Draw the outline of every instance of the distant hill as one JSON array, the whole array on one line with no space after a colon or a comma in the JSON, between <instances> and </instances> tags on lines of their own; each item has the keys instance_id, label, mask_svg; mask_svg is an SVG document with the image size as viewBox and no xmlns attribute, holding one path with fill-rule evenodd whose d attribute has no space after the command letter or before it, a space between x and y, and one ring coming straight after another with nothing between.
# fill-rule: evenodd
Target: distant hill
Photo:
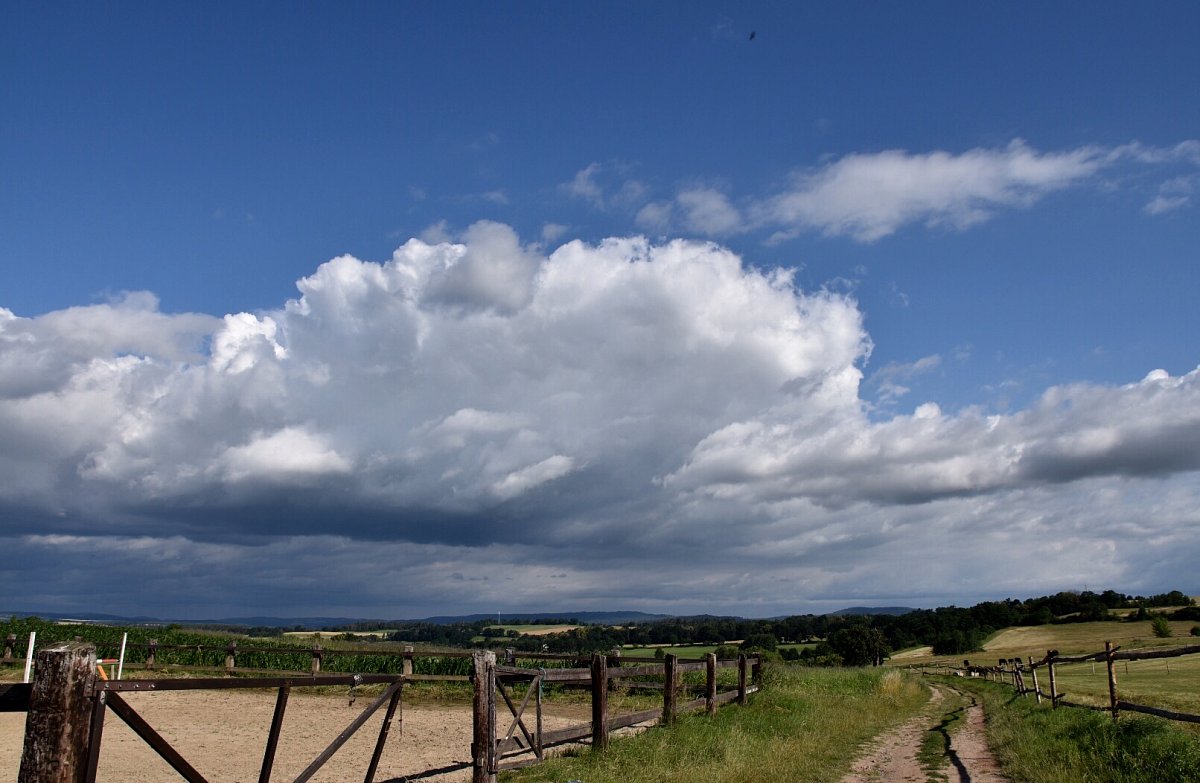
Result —
<instances>
[{"instance_id":1,"label":"distant hill","mask_svg":"<svg viewBox=\"0 0 1200 783\"><path fill-rule=\"evenodd\" d=\"M909 607L863 607L851 607L828 613L830 616L842 616L857 615L862 616L879 615L898 616L910 613L919 610Z\"/></svg>"},{"instance_id":2,"label":"distant hill","mask_svg":"<svg viewBox=\"0 0 1200 783\"><path fill-rule=\"evenodd\" d=\"M252 616L183 621L142 616L128 617L108 614L81 612L66 613L54 612L24 612L0 612L0 617L14 616L19 617L34 616L53 621L75 621L113 625L165 625L175 623L185 626L220 626L277 628L306 630L335 629L365 623L374 623L386 628L389 624L420 622L442 625L497 620L497 614L477 614L431 617L413 620L395 620L381 621L375 618L321 617L286 617ZM618 625L636 622L648 622L670 619L670 615L653 614L637 611L593 611L589 612L547 612L499 613L500 623L510 623L517 620L549 620L562 621L573 619L585 624Z\"/></svg>"},{"instance_id":3,"label":"distant hill","mask_svg":"<svg viewBox=\"0 0 1200 783\"><path fill-rule=\"evenodd\" d=\"M472 623L480 621L497 621L501 624L512 623L518 620L547 620L564 621L574 619L584 624L601 625L619 625L637 622L652 622L660 620L672 619L672 615L653 614L637 611L592 611L588 612L540 612L480 614L429 617L418 621L441 625L460 623Z\"/></svg>"}]
</instances>

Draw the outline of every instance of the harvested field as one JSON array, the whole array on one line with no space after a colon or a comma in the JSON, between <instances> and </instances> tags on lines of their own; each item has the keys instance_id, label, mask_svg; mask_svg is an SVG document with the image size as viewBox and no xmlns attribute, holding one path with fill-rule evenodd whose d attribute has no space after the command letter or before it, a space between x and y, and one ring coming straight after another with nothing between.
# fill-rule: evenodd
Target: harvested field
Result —
<instances>
[{"instance_id":1,"label":"harvested field","mask_svg":"<svg viewBox=\"0 0 1200 783\"><path fill-rule=\"evenodd\" d=\"M227 690L219 691L172 691L126 694L128 702L204 776L215 781L250 783L257 780L275 702L275 692ZM471 715L470 705L405 705L402 724L393 724L376 779L383 780L470 761ZM361 694L352 707L346 695L316 695L293 691L289 702L272 778L276 780L294 779L375 697ZM152 783L181 780L176 773L110 711L106 718L98 781L127 783ZM312 780L330 783L363 778L385 712L381 709L328 763ZM17 779L25 720L25 713L0 713L0 781ZM588 720L590 713L587 704L547 705L544 722L548 731ZM444 782L470 780L470 768L425 778ZM510 720L503 711L496 716L503 732Z\"/></svg>"}]
</instances>

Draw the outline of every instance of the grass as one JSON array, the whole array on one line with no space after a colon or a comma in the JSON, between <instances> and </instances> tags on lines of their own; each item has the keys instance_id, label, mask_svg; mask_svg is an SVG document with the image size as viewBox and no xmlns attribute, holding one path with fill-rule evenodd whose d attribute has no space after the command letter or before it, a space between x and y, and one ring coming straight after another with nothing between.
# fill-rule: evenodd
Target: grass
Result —
<instances>
[{"instance_id":1,"label":"grass","mask_svg":"<svg viewBox=\"0 0 1200 783\"><path fill-rule=\"evenodd\" d=\"M1065 656L1104 651L1104 641L1111 641L1125 650L1173 648L1200 643L1200 639L1189 635L1193 621L1170 623L1175 636L1167 638L1154 637L1149 621L1132 622L1100 622L1011 628L1000 631L985 643L985 651L959 656L904 655L893 657L892 665L961 664L964 657L983 665L995 665L998 658L1042 659L1047 650L1055 649ZM1200 654L1178 658L1137 661L1117 661L1118 696L1125 701L1200 715ZM1056 665L1057 689L1071 701L1101 705L1108 704L1106 666L1101 663ZM1039 669L1039 683L1043 691L1050 692L1046 669Z\"/></svg>"},{"instance_id":2,"label":"grass","mask_svg":"<svg viewBox=\"0 0 1200 783\"><path fill-rule=\"evenodd\" d=\"M715 718L694 714L682 717L675 726L654 728L632 737L615 740L605 752L577 751L524 770L503 774L501 781L555 783L573 779L596 783L690 783L697 780L718 780L733 783L762 783L782 781L838 781L848 769L863 743L887 728L918 712L927 701L928 691L916 681L896 671L857 669L820 669L778 666L767 669L765 687L744 707L729 706L721 709Z\"/></svg>"},{"instance_id":3,"label":"grass","mask_svg":"<svg viewBox=\"0 0 1200 783\"><path fill-rule=\"evenodd\" d=\"M933 724L923 736L917 755L918 761L926 772L927 780L933 783L948 783L949 779L945 771L949 763L952 735L964 726L966 709L972 703L957 691L944 689L945 697L934 712Z\"/></svg>"},{"instance_id":4,"label":"grass","mask_svg":"<svg viewBox=\"0 0 1200 783\"><path fill-rule=\"evenodd\" d=\"M982 701L987 715L987 737L1006 775L1012 780L1039 783L1200 783L1200 738L1165 720L1146 717L1123 717L1117 724L1106 714L1083 709L1061 708L1053 711L1048 704L1038 705L1032 697L1017 697L1010 686L981 680L954 678L954 687L967 689Z\"/></svg>"},{"instance_id":5,"label":"grass","mask_svg":"<svg viewBox=\"0 0 1200 783\"><path fill-rule=\"evenodd\" d=\"M660 645L643 647L627 646L622 648L622 655L634 657L654 657L657 650L662 650L664 655L668 653L674 654L682 658L702 658L717 649L718 645L685 644L687 645ZM803 649L816 646L815 644L805 643L779 645L778 649Z\"/></svg>"}]
</instances>

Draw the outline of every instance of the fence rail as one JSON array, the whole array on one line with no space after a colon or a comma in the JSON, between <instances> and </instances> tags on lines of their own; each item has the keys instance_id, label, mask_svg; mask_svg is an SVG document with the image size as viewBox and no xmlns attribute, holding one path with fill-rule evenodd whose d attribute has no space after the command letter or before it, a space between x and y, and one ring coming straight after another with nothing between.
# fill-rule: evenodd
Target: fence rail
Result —
<instances>
[{"instance_id":1,"label":"fence rail","mask_svg":"<svg viewBox=\"0 0 1200 783\"><path fill-rule=\"evenodd\" d=\"M270 676L106 680L97 675L95 646L80 642L53 644L37 651L34 683L0 686L0 711L26 711L28 715L18 783L95 783L106 713L113 712L189 783L207 783L206 779L123 698L122 694L173 690L276 689L276 703L258 783L269 783L288 701L292 689L321 686L381 684L387 687L292 782L307 782L379 710L387 708L363 781L373 782L392 723L403 723L403 688L411 682L434 679L471 683L473 692L471 763L425 773L471 768L473 783L493 783L499 771L541 762L546 748L568 742L588 740L596 748L606 747L611 731L652 721L670 724L683 712L704 709L713 715L721 704L745 703L760 681L761 659L742 655L736 661L718 661L712 653L704 659L684 661L670 654L660 661L594 654L585 669L518 666L519 662L579 662L579 656L524 656L507 650L503 666L492 651L455 652L455 657L471 656L469 675L424 675L411 673L411 659L442 654L404 650L406 673L280 673ZM587 687L591 693L591 721L552 731L542 729L542 684ZM656 685L663 692L661 707L614 715L608 701L609 690L618 684L625 686ZM682 681L683 673L705 671L704 695L679 703L679 694L688 692ZM719 691L717 670L737 666L737 688ZM247 673L230 662L225 672ZM497 720L500 711L505 711L506 729ZM661 682L641 682L630 678L658 678ZM519 685L526 687L522 699L516 699ZM533 718L525 718L532 705Z\"/></svg>"},{"instance_id":2,"label":"fence rail","mask_svg":"<svg viewBox=\"0 0 1200 783\"><path fill-rule=\"evenodd\" d=\"M1134 712L1182 722L1200 723L1200 716L1126 701L1119 698L1116 662L1176 658L1200 653L1200 644L1167 649L1121 651L1120 647L1106 641L1104 651L1064 657L1055 650L1048 650L1044 657L1035 661L1031 656L1024 661L1020 658L1000 659L997 666L974 666L966 659L963 667L946 667L948 671L953 671L961 676L986 676L999 681L1010 682L1020 695L1034 694L1040 704L1043 698L1049 698L1054 709L1061 706L1110 712L1115 721L1122 711ZM1066 700L1063 692L1059 691L1056 667L1062 664L1105 662L1108 687L1108 706L1080 703ZM1038 670L1044 668L1048 673L1049 694L1043 691L1038 681ZM1025 674L1031 675L1032 687L1025 684Z\"/></svg>"}]
</instances>

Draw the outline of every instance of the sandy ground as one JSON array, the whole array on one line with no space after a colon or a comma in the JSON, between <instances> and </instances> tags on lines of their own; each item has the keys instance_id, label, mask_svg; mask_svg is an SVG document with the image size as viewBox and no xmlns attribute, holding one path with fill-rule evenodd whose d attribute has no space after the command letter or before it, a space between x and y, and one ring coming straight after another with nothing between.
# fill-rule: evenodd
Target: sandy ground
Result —
<instances>
[{"instance_id":1,"label":"sandy ground","mask_svg":"<svg viewBox=\"0 0 1200 783\"><path fill-rule=\"evenodd\" d=\"M871 743L866 754L857 760L840 783L924 783L928 777L917 760L917 752L923 738L929 730L932 711L944 698L944 692L933 686L929 708L892 731L879 736ZM984 734L984 714L981 706L973 705L967 709L966 725L951 735L950 759L944 772L946 779L954 783L1009 783L999 772L999 768L986 742Z\"/></svg>"},{"instance_id":2,"label":"sandy ground","mask_svg":"<svg viewBox=\"0 0 1200 783\"><path fill-rule=\"evenodd\" d=\"M168 691L127 695L127 701L207 779L221 783L257 783L275 702L274 692L228 690L224 691ZM470 761L471 713L469 706L405 705L402 723L392 725L376 779L382 781ZM375 698L361 695L351 707L346 695L309 695L293 692L288 704L272 779L278 781L294 779ZM98 780L107 783L153 783L182 779L110 710L106 716ZM328 782L363 779L386 709L382 708L333 757L312 780ZM0 780L17 780L26 714L0 713ZM544 726L549 730L589 720L588 705L557 705L545 711ZM421 779L441 783L470 780L470 768ZM501 702L497 715L498 731L506 732L512 717ZM526 721L532 723L532 709Z\"/></svg>"}]
</instances>

